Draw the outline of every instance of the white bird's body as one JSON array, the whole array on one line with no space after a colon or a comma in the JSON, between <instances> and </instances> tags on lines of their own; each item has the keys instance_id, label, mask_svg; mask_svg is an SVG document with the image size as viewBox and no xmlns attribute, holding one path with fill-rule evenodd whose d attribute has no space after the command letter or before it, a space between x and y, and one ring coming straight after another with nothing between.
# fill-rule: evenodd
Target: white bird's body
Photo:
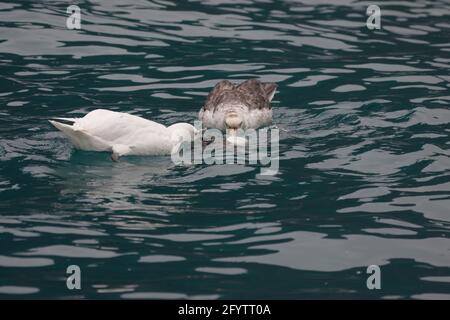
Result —
<instances>
[{"instance_id":1,"label":"white bird's body","mask_svg":"<svg viewBox=\"0 0 450 320\"><path fill-rule=\"evenodd\" d=\"M191 125L187 123L178 123L168 127L158 123L130 114L101 109L97 109L89 113L82 118L56 118L60 120L72 122L70 125L53 120L49 120L52 125L65 134L77 149L89 151L111 151L113 160L117 160L119 156L128 155L169 155L183 141L189 140L193 138L197 130Z\"/></svg>"}]
</instances>

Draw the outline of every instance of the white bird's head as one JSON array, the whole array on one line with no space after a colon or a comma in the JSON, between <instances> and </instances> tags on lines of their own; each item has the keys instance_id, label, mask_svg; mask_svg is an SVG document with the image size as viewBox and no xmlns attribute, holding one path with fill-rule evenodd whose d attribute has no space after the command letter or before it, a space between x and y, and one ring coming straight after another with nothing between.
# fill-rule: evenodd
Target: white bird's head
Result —
<instances>
[{"instance_id":1,"label":"white bird's head","mask_svg":"<svg viewBox=\"0 0 450 320\"><path fill-rule=\"evenodd\" d=\"M171 140L175 143L186 141L192 141L198 138L201 132L189 123L177 123L168 127L171 136Z\"/></svg>"}]
</instances>

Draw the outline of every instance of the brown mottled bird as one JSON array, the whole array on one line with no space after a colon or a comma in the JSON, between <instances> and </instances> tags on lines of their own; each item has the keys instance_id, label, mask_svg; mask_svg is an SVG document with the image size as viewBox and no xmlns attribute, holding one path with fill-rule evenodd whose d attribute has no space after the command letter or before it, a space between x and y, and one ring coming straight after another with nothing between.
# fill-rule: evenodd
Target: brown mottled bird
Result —
<instances>
[{"instance_id":1,"label":"brown mottled bird","mask_svg":"<svg viewBox=\"0 0 450 320\"><path fill-rule=\"evenodd\" d=\"M234 84L229 81L225 80L218 83L209 94L204 105L199 112L199 118L207 128L216 128L221 130L225 130L229 129L234 130L241 128L243 129L263 127L272 124L272 109L270 103L278 86L274 83L264 83L255 79L251 79L239 84Z\"/></svg>"}]
</instances>

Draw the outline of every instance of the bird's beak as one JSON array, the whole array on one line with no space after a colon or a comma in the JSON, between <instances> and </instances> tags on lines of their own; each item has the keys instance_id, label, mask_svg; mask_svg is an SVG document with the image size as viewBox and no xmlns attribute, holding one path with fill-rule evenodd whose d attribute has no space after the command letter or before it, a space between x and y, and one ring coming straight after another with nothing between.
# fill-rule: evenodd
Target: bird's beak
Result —
<instances>
[{"instance_id":1,"label":"bird's beak","mask_svg":"<svg viewBox=\"0 0 450 320\"><path fill-rule=\"evenodd\" d=\"M225 124L228 129L237 129L241 127L242 123L243 122L241 117L235 112L230 112L232 113L228 113L225 118Z\"/></svg>"}]
</instances>

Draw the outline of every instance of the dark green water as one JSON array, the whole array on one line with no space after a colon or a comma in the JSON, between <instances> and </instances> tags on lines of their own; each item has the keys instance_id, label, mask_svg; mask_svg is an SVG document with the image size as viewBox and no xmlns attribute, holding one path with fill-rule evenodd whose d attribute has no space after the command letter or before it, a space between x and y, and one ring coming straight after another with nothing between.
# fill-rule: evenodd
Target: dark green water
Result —
<instances>
[{"instance_id":1,"label":"dark green water","mask_svg":"<svg viewBox=\"0 0 450 320\"><path fill-rule=\"evenodd\" d=\"M369 30L365 27L367 2L351 1L232 1L112 1L77 1L82 11L82 30L66 29L66 1L15 1L0 4L0 298L237 298L290 298L450 298L450 166L449 135L450 3L446 1L376 1L382 11L382 30ZM273 104L275 123L282 129L280 147L280 172L273 177L260 177L258 166L222 165L175 167L168 157L132 157L113 164L107 154L75 151L64 137L47 123L47 118L80 116L99 107L140 115L168 125L179 121L194 121L208 91L221 79L241 81L250 78L278 82L279 88ZM82 269L82 290L66 289L66 268L74 263ZM368 290L366 268L373 263L381 266L381 290Z\"/></svg>"}]
</instances>

